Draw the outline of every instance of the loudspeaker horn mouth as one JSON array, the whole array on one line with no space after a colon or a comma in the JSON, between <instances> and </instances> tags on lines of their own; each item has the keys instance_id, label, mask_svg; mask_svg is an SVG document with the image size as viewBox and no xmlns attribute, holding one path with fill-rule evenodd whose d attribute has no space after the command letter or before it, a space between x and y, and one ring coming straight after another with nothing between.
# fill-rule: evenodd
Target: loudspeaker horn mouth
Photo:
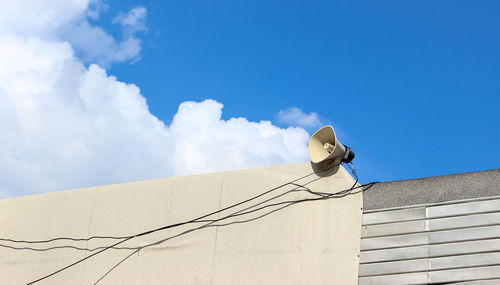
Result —
<instances>
[{"instance_id":1,"label":"loudspeaker horn mouth","mask_svg":"<svg viewBox=\"0 0 500 285\"><path fill-rule=\"evenodd\" d=\"M338 139L332 126L328 125L321 128L312 135L309 141L309 152L312 163L320 163L327 160L334 160L347 163L351 162L354 158L354 152L351 151L350 148L340 143Z\"/></svg>"}]
</instances>

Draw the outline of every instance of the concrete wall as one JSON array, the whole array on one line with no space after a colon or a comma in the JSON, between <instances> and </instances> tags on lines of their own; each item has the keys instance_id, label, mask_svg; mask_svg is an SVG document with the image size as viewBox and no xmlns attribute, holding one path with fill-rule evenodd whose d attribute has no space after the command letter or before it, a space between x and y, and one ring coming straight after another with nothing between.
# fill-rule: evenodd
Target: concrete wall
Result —
<instances>
[{"instance_id":1,"label":"concrete wall","mask_svg":"<svg viewBox=\"0 0 500 285\"><path fill-rule=\"evenodd\" d=\"M376 184L365 192L364 201L364 209L368 210L399 207L411 205L428 204L456 200L469 199L494 196L500 195L499 184L500 186L500 168L494 170L482 171L424 178L380 183Z\"/></svg>"},{"instance_id":2,"label":"concrete wall","mask_svg":"<svg viewBox=\"0 0 500 285\"><path fill-rule=\"evenodd\" d=\"M358 274L362 200L361 193L340 198L296 204L261 217L275 207L222 221L217 224L236 222L225 226L204 228L184 233L208 223L191 224L132 239L120 245L120 247L135 247L173 237L161 244L140 250L105 276L98 284L356 284ZM0 200L0 238L39 240L61 237L87 237L97 235L131 235L170 224L185 221L239 202L277 186L314 172L309 162L255 169L162 179L82 189ZM69 245L82 248L93 248L113 244L116 240L95 239L76 242L65 240L41 244L12 243L4 240L0 242L0 284L25 284L95 252L66 248L38 251L12 248L30 247L39 249ZM42 281L38 284L93 284L121 260L135 251L129 249L111 249ZM333 193L351 187L354 181L344 168L340 167L321 174L313 174L296 181L316 191ZM297 187L289 185L229 211L235 212L262 202L261 206L275 202L316 197L304 191L286 192ZM226 211L208 218L224 217Z\"/></svg>"}]
</instances>

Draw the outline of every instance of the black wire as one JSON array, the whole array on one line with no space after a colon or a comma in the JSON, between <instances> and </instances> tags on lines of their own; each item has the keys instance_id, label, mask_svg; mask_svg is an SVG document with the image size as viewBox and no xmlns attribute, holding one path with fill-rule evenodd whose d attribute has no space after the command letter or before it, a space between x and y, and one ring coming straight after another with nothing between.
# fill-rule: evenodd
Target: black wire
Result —
<instances>
[{"instance_id":1,"label":"black wire","mask_svg":"<svg viewBox=\"0 0 500 285\"><path fill-rule=\"evenodd\" d=\"M95 282L94 285L98 283L102 280L117 267L124 262L133 255L143 249L152 246L157 245L174 238L205 228L216 226L216 227L221 226L227 226L233 224L239 223L248 222L261 218L279 210L286 208L291 205L286 205L271 211L260 216L250 219L242 221L237 221L225 224L217 225L211 225L211 223L204 225L198 227L194 229L187 230L181 233L161 240L153 243L148 244L144 246L135 248L130 248L135 250L126 256L126 257L122 259L112 267Z\"/></svg>"},{"instance_id":2,"label":"black wire","mask_svg":"<svg viewBox=\"0 0 500 285\"><path fill-rule=\"evenodd\" d=\"M183 232L156 242L151 243L140 247L130 248L135 250L117 263L112 267L102 276L94 283L94 285L98 283L102 280L117 267L124 262L133 255L143 249L149 247L160 244L173 238L181 236L191 232L205 228L212 227L219 227L242 223L252 221L263 217L288 207L294 204L310 201L322 200L334 198L340 198L346 196L350 194L355 194L367 190L371 187L378 182L373 182L355 187L353 186L349 189L330 194L329 197L325 197L313 199L304 199L292 201L285 202L276 203L272 205L268 205L262 208L284 204L286 205L270 211L262 215L246 220L240 221L236 221L224 224L214 224L211 222L207 224L194 229L187 230ZM351 190L364 187L367 186L367 188L357 191L353 193ZM247 212L255 212L256 210Z\"/></svg>"},{"instance_id":3,"label":"black wire","mask_svg":"<svg viewBox=\"0 0 500 285\"><path fill-rule=\"evenodd\" d=\"M95 282L94 285L98 283L102 280L110 273L122 263L124 262L130 257L139 251L140 250L136 250L128 255L117 263L111 268Z\"/></svg>"},{"instance_id":4,"label":"black wire","mask_svg":"<svg viewBox=\"0 0 500 285\"><path fill-rule=\"evenodd\" d=\"M312 172L308 174L296 179L273 188L260 194L248 199L224 208L199 217L186 222L182 222L168 225L131 236L121 237L104 237L107 238L119 239L124 238L122 240L104 248L92 254L74 262L64 267L49 274L31 282L26 284L33 284L43 280L52 276L71 267L80 263L90 258L107 250L134 238L151 234L155 232L160 231L196 222L197 221L213 215L222 212L240 205L256 199L260 197L276 190L284 187L288 185L292 185L297 181L305 178L316 173L324 172L329 170L341 164L339 163L320 171L316 172ZM51 241L63 239L68 240L78 240L73 238L56 238L49 240ZM93 237L85 239L89 240ZM84 239L77 239L80 240L86 240Z\"/></svg>"},{"instance_id":5,"label":"black wire","mask_svg":"<svg viewBox=\"0 0 500 285\"><path fill-rule=\"evenodd\" d=\"M309 201L313 201L334 198L339 198L348 195L355 189L366 186L367 185L361 185L355 188L358 178L350 189L345 190L334 193L325 193L312 191L303 185L296 184L294 182L316 173L314 172L307 175L264 192L251 198L211 213L202 216L187 222L178 223L169 225L141 233L133 236L123 237L123 240L103 248L99 251L79 260L43 277L29 283L27 284L33 284L43 280L86 260L111 248L116 248L116 246L133 238L151 234L155 232L195 222L209 222L209 224L199 227L202 228L207 226L212 223L226 219L259 211L266 208L285 204L285 206L267 213L266 215L297 203ZM283 187L288 185L292 185L303 188L309 193L320 196L319 198L313 198L280 202L268 205L255 209L239 213L237 212L215 220L201 220L215 214L248 202ZM165 239L158 242L136 248L136 252L146 247L152 246L161 243L165 241ZM226 224L216 225L212 226L222 226L236 223L240 223L243 221L238 221ZM77 240L72 238L58 238L50 240L64 239ZM277 197L274 197L256 205L262 204ZM294 190L291 190L279 196L276 196L279 197ZM243 210L242 211L255 207L255 205ZM182 234L193 231L190 230L180 234ZM308 184L322 177L316 179L307 183ZM90 240L90 238L86 239L77 239L80 240ZM368 184L370 188L374 183ZM114 266L111 270L120 264L123 260L118 265ZM365 190L361 190L355 193L357 193ZM130 250L135 248L126 248ZM125 259L131 256L129 254ZM328 169L335 167L335 165ZM255 218L250 220L255 220Z\"/></svg>"},{"instance_id":6,"label":"black wire","mask_svg":"<svg viewBox=\"0 0 500 285\"><path fill-rule=\"evenodd\" d=\"M216 222L227 219L245 215L262 210L267 208L281 205L289 203L291 205L297 202L320 200L326 198L330 198L337 195L345 196L349 190L360 188L361 186L355 188L353 187L348 190L340 191L336 193L327 193L312 191L307 187L294 183L290 183L298 187L273 197L254 205L247 208L218 219L208 219L198 220L194 222L199 223ZM253 210L245 212L244 211L249 209L254 208L265 203L283 196L289 193L298 191L305 191L312 194L322 197L323 198L309 199L294 200L288 201L284 201L277 203L267 205ZM108 246L104 246L93 248L85 248L67 245L60 246L56 246L45 248L21 247L17 247L8 245L0 244L0 248L1 247L17 250L47 251L57 249L61 249L65 248L90 252L106 248ZM137 247L116 247L116 246L112 248L121 250L124 249L130 250L133 249L137 249ZM296 190L301 187L305 190ZM311 181L306 184L311 183L316 180ZM362 187L369 185L368 183ZM367 190L367 188L363 190Z\"/></svg>"},{"instance_id":7,"label":"black wire","mask_svg":"<svg viewBox=\"0 0 500 285\"><path fill-rule=\"evenodd\" d=\"M0 241L4 241L16 243L47 243L60 240L79 241L89 241L93 239L125 239L136 236L138 235L129 235L127 236L93 236L85 238L62 237L58 237L50 239L44 240L19 240L7 238L0 238ZM340 163L331 166L325 169L317 171L312 172L296 179L273 188L265 192L253 197L234 205L229 206L223 209L218 210L204 216L202 218L213 215L232 208L242 204L256 199L271 192L284 187L288 185L294 185L298 186L300 184L295 184L295 182L303 179L312 175L328 171L335 167L336 167L342 164ZM161 228L151 230L154 231L161 230ZM196 219L191 220L194 222ZM192 223L190 221L186 223Z\"/></svg>"},{"instance_id":8,"label":"black wire","mask_svg":"<svg viewBox=\"0 0 500 285\"><path fill-rule=\"evenodd\" d=\"M60 246L56 246L45 248L21 247L17 247L1 244L0 243L0 247L5 247L10 249L19 250L45 251L66 248L85 251L90 251L90 252L101 249L105 248L108 246L103 246L95 248L84 248L73 246L66 246L68 245ZM324 193L314 192L308 188L304 186L298 184L292 183L292 185L296 185L297 187L284 193L278 195L258 203L255 205L246 208L237 212L236 213L256 207L265 203L283 196L291 192L304 191L320 196L324 196ZM193 223L211 222L215 222L226 219L234 217L235 213L226 216L222 218L216 219L210 219L212 220L206 219L202 220L202 219L194 221ZM135 249L137 248L125 247L113 247L113 249ZM305 189L298 190L299 186ZM311 183L316 180L311 181L306 184Z\"/></svg>"},{"instance_id":9,"label":"black wire","mask_svg":"<svg viewBox=\"0 0 500 285\"><path fill-rule=\"evenodd\" d=\"M259 211L266 208L271 207L282 204L294 202L296 201L288 201L282 202L278 204L273 204L269 205L247 212L240 213L243 211L256 207L265 203L283 196L289 193L299 191L304 191L309 193L315 195L322 197L326 197L333 194L332 193L328 193L312 191L307 187L304 186L318 180L316 179L306 183L305 185L302 185L294 183L289 184L297 187L286 192L273 197L242 210L237 212L218 219L202 219L194 221L192 223L211 222L216 222L225 219L248 214L254 212ZM61 249L65 248L90 252L106 248L106 246L104 246L93 248L86 248L68 245L56 246L44 248L22 247L18 247L2 244L0 244L0 247L3 247L16 250L22 250L43 251L47 251L57 249ZM113 249L136 249L129 247L113 247ZM299 190L298 188L303 188Z\"/></svg>"},{"instance_id":10,"label":"black wire","mask_svg":"<svg viewBox=\"0 0 500 285\"><path fill-rule=\"evenodd\" d=\"M42 243L47 243L60 240L79 241L89 241L93 239L123 239L128 237L130 236L90 236L92 237L84 238L60 237L59 237L46 240L18 240L6 238L0 238L0 241L3 241L17 243L27 243L31 244Z\"/></svg>"},{"instance_id":11,"label":"black wire","mask_svg":"<svg viewBox=\"0 0 500 285\"><path fill-rule=\"evenodd\" d=\"M301 185L297 185L308 189L308 192L322 196L323 197L281 202L268 205L242 213L237 213L215 220L211 220L209 224L201 226L195 229L188 230L184 232L168 238L159 241L135 248L135 251L128 255L116 264L100 278L94 284L99 282L113 270L130 257L137 252L148 247L160 244L172 238L180 236L202 228L209 227L227 226L228 225L252 221L297 203L335 198L340 198L350 194L354 194L356 193L351 193L353 189L369 186L368 188L355 192L358 193L367 190L377 182L373 182L366 185L362 185L354 187L355 183L350 189L341 191L324 196L313 191ZM212 223L223 220L228 218L251 213L270 207L279 205L283 205L284 203L285 205L262 215L245 221L237 221L225 224L213 225L209 225ZM127 239L105 248L100 251L93 254L56 271L48 275L27 284L33 284L56 274L87 259L119 244L128 240ZM289 192L294 190L290 190Z\"/></svg>"},{"instance_id":12,"label":"black wire","mask_svg":"<svg viewBox=\"0 0 500 285\"><path fill-rule=\"evenodd\" d=\"M356 171L353 166L352 162L348 163L347 164L347 165L351 171L352 175L355 177L355 182L353 186L357 184L359 180L359 178L356 172Z\"/></svg>"},{"instance_id":13,"label":"black wire","mask_svg":"<svg viewBox=\"0 0 500 285\"><path fill-rule=\"evenodd\" d=\"M315 198L301 199L299 200L285 201L268 205L252 210L245 212L241 212L248 209L244 209L229 216L224 217L216 220L205 220L211 224L215 222L238 216L255 212L267 208L281 205L285 204L286 205L278 209L285 208L294 204L305 202L321 200L325 200L335 198L341 198L351 194L355 194L369 189L378 182L373 182L368 184L364 185L357 186L357 187L333 193L327 197ZM151 246L159 244L169 239L171 239L167 238L150 244L138 247L128 248L129 249L140 249ZM354 189L362 188L366 186L368 187L356 192L351 192ZM263 215L264 216L275 211L276 209L268 213ZM185 231L188 232L194 231L193 229ZM182 233L174 236L175 237L184 234ZM219 224L209 226L220 226ZM204 224L201 228L206 227ZM261 215L256 218L262 217ZM231 222L234 223L240 223L238 222ZM249 219L254 220L255 218ZM225 225L224 223L220 225Z\"/></svg>"},{"instance_id":14,"label":"black wire","mask_svg":"<svg viewBox=\"0 0 500 285\"><path fill-rule=\"evenodd\" d=\"M233 214L232 217L240 216L259 211L266 208L277 206L289 203L292 205L293 204L304 202L322 200L333 198L338 198L346 196L354 189L360 188L365 186L366 185L362 185L355 187L351 187L350 189L341 191L324 196L317 198L312 198L296 200L283 201L281 202L271 204L254 209L246 212L242 212L237 214ZM212 221L210 220L203 220L206 221Z\"/></svg>"}]
</instances>

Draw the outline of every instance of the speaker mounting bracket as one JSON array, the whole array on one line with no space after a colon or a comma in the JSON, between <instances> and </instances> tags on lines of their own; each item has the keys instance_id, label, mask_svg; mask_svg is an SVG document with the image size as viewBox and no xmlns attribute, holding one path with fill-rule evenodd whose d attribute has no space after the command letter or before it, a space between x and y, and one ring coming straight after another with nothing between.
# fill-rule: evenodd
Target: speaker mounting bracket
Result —
<instances>
[{"instance_id":1,"label":"speaker mounting bracket","mask_svg":"<svg viewBox=\"0 0 500 285\"><path fill-rule=\"evenodd\" d=\"M345 150L344 156L341 161L341 162L345 163L349 163L354 159L355 155L354 153L349 146L345 145L344 144Z\"/></svg>"}]
</instances>

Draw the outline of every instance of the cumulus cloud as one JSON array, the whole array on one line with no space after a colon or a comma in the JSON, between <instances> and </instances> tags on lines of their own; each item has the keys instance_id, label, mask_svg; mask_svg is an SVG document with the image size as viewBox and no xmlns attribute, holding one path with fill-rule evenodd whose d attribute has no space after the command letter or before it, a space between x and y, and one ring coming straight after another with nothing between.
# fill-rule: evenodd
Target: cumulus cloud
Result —
<instances>
[{"instance_id":1,"label":"cumulus cloud","mask_svg":"<svg viewBox=\"0 0 500 285\"><path fill-rule=\"evenodd\" d=\"M64 0L41 1L31 0L17 0L15 1L0 1L0 35L11 34L21 37L28 37L32 36L50 38L59 32L59 30L70 22L80 18L88 8L89 2L85 0L68 1Z\"/></svg>"},{"instance_id":2,"label":"cumulus cloud","mask_svg":"<svg viewBox=\"0 0 500 285\"><path fill-rule=\"evenodd\" d=\"M117 39L101 27L92 25L89 20L94 20L98 18L101 12L107 9L107 4L98 0L17 0L15 1L0 1L0 35L12 35L27 38L33 37L53 41L65 41L69 42L80 58L85 64L96 63L105 67L117 62L133 62L140 59L141 41L137 34L141 31L145 31L146 11L145 7L137 7L132 9L127 13L119 13L114 22L122 27L121 35Z\"/></svg>"},{"instance_id":3,"label":"cumulus cloud","mask_svg":"<svg viewBox=\"0 0 500 285\"><path fill-rule=\"evenodd\" d=\"M299 126L306 127L317 127L321 125L321 122L317 113L313 112L306 114L299 108L295 107L292 107L285 110L281 110L278 114L278 120L286 124Z\"/></svg>"},{"instance_id":4,"label":"cumulus cloud","mask_svg":"<svg viewBox=\"0 0 500 285\"><path fill-rule=\"evenodd\" d=\"M113 20L113 24L120 24L122 32L119 40L117 39L102 28L91 24L86 17L77 17L67 25L60 29L61 39L68 41L76 51L83 62L88 63L97 63L104 67L108 67L112 64L118 62L134 62L140 59L141 41L137 34L138 32L147 30L145 25L147 10L143 7L137 7L132 9L127 13L120 12ZM93 9L87 9L85 15L89 18L96 19L101 11L107 8L97 2L92 5Z\"/></svg>"},{"instance_id":5,"label":"cumulus cloud","mask_svg":"<svg viewBox=\"0 0 500 285\"><path fill-rule=\"evenodd\" d=\"M57 31L87 16L89 2L81 0L24 1L0 1L0 162L0 196L5 197L154 178L268 165L307 160L308 133L300 127L280 128L267 121L251 122L244 118L221 119L223 104L212 100L182 103L169 126L150 113L146 100L137 86L121 82L102 67L95 64L85 65L75 52L75 46ZM120 20L128 26L138 28L141 17L136 11ZM101 29L88 25L86 29L93 29L94 36L86 37L92 44L109 36ZM112 44L102 49L115 49Z\"/></svg>"},{"instance_id":6,"label":"cumulus cloud","mask_svg":"<svg viewBox=\"0 0 500 285\"><path fill-rule=\"evenodd\" d=\"M91 25L88 21L79 21L67 27L63 32L62 38L70 43L72 47L76 50L79 56L84 63L97 63L101 66L108 67L112 64L117 62L136 61L140 58L141 44L141 40L135 36L135 33L124 32L121 40L118 40L100 27Z\"/></svg>"},{"instance_id":7,"label":"cumulus cloud","mask_svg":"<svg viewBox=\"0 0 500 285\"><path fill-rule=\"evenodd\" d=\"M244 118L232 118L226 121L221 119L222 111L222 104L212 100L207 100L201 103L191 102L182 103L169 128L169 133L173 139L174 145L173 160L175 164L176 174L189 173L197 173L225 169L244 168L288 162L304 161L308 159L307 153L308 133L300 128L281 129L273 125L270 121L250 122Z\"/></svg>"}]
</instances>

